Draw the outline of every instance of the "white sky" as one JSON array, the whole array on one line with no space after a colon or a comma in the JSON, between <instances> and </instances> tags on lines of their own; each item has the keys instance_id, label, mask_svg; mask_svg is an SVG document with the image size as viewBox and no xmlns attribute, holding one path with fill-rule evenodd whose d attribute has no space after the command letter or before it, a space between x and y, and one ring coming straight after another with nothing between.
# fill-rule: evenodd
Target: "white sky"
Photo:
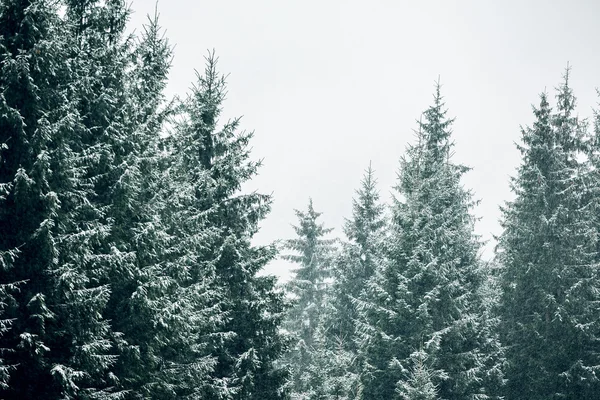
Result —
<instances>
[{"instance_id":1,"label":"white sky","mask_svg":"<svg viewBox=\"0 0 600 400\"><path fill-rule=\"evenodd\" d=\"M568 61L573 66L571 83L578 100L580 116L587 118L598 101L594 88L600 87L600 0L411 1L391 0L350 1L335 0L256 0L252 1L162 0L157 3L161 22L171 43L177 47L166 95L185 94L195 78L194 69L203 70L206 51L214 48L220 59L220 71L228 75L228 98L224 105L224 119L243 115L242 128L256 131L252 144L254 158L264 158L264 167L247 188L275 194L273 209L256 238L258 244L293 237L294 208L305 210L310 195L317 210L323 212L322 221L341 237L344 218L351 216L351 200L370 159L376 172L383 200L388 200L406 143L412 140L416 119L431 103L435 80L440 76L450 117L454 117L455 160L474 168L463 181L482 202L475 212L482 219L476 229L486 240L499 233L499 205L511 198L508 180L521 160L513 142L520 140L520 126L532 123L531 104L538 104L538 93L546 88L552 97ZM156 0L133 0L130 27L139 30L147 13L153 14ZM267 272L288 278L289 263L277 260L266 268ZM486 247L483 258L492 257L492 245Z\"/></svg>"}]
</instances>

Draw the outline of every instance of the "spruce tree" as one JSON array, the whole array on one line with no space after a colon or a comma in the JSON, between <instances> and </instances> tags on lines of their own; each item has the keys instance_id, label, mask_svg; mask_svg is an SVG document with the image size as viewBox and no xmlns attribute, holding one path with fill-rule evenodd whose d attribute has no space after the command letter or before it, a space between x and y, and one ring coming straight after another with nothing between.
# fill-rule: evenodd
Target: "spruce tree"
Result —
<instances>
[{"instance_id":1,"label":"spruce tree","mask_svg":"<svg viewBox=\"0 0 600 400\"><path fill-rule=\"evenodd\" d=\"M335 354L340 362L332 366L333 370L325 372L333 379L344 380L348 398L356 398L358 391L358 373L361 360L358 344L362 340L355 327L364 325L358 307L365 303L361 297L366 283L373 275L382 257L383 252L382 247L385 234L384 206L380 202L373 170L369 164L352 204L352 217L346 220L344 230L347 240L342 246L340 254L334 262L334 278L330 293L330 306L325 314L328 340L325 347L332 358Z\"/></svg>"},{"instance_id":2,"label":"spruce tree","mask_svg":"<svg viewBox=\"0 0 600 400\"><path fill-rule=\"evenodd\" d=\"M81 178L87 173L84 159L89 156L81 141L84 118L77 109L78 97L74 87L78 77L74 74L73 46L68 25L59 19L57 5L44 1L9 1L0 5L2 52L1 105L3 109L1 126L3 149L0 177L3 191L0 209L0 250L11 255L11 264L2 276L2 285L17 283L18 289L9 292L5 315L12 320L11 328L1 339L8 365L13 367L7 387L2 393L2 398L103 398L111 395L114 382L109 371L115 360L111 347L110 323L102 316L110 291L100 280L103 272L96 262L93 246L106 234L103 227L95 224L94 216L97 210L91 205L92 193L90 184Z\"/></svg>"},{"instance_id":3,"label":"spruce tree","mask_svg":"<svg viewBox=\"0 0 600 400\"><path fill-rule=\"evenodd\" d=\"M297 399L318 399L322 400L329 399L343 400L356 398L356 387L357 377L353 367L355 363L355 354L347 349L347 345L344 338L332 334L327 323L335 309L326 300L314 333L313 345L310 349L310 361L303 376L305 380L305 390L301 392L294 392L293 396Z\"/></svg>"},{"instance_id":4,"label":"spruce tree","mask_svg":"<svg viewBox=\"0 0 600 400\"><path fill-rule=\"evenodd\" d=\"M224 321L212 337L212 352L216 360L213 377L221 388L206 392L202 398L209 399L227 396L236 399L275 399L285 397L283 387L286 377L285 371L275 367L274 363L285 350L285 341L279 330L284 310L283 294L275 289L275 276L256 276L259 271L276 256L275 246L253 246L250 241L258 229L258 224L270 210L271 196L259 193L243 193L240 186L256 175L261 163L250 159L249 144L253 134L245 131L239 132L240 118L232 120L220 126L219 119L226 89L225 78L216 71L217 59L212 52L207 58L204 73L200 74L189 98L182 104L174 134L170 141L179 172L187 177L184 182L192 188L194 198L188 210L189 219L201 221L211 234L210 239L198 243L204 248L197 257L205 275L214 277L213 287L221 294L219 305Z\"/></svg>"},{"instance_id":5,"label":"spruce tree","mask_svg":"<svg viewBox=\"0 0 600 400\"><path fill-rule=\"evenodd\" d=\"M133 64L124 77L124 111L127 118L123 121L121 134L129 143L121 142L120 163L115 168L117 178L111 186L111 215L113 223L109 240L121 260L110 276L112 291L107 313L118 336L119 359L114 371L120 380L120 387L127 392L127 398L197 398L214 383L210 375L214 366L214 360L201 337L215 330L219 309L214 306L218 294L210 285L210 275L203 272L201 264L196 262L210 236L206 224L190 222L189 214L193 207L194 191L183 184L178 174L168 167L173 160L163 150L166 146L162 137L165 121L173 112L172 104L165 101L163 93L170 65L171 49L159 26L157 12L144 27L142 35L132 51Z\"/></svg>"},{"instance_id":6,"label":"spruce tree","mask_svg":"<svg viewBox=\"0 0 600 400\"><path fill-rule=\"evenodd\" d=\"M588 174L580 155L585 149L584 125L575 115L575 98L569 85L568 67L563 82L557 90L557 108L553 113L545 93L541 94L539 107L534 109L535 123L521 131L523 144L519 146L523 159L511 187L517 198L503 208L503 233L500 237L498 257L503 269L501 279L502 296L501 309L503 339L507 349L507 397L514 399L566 399L597 398L599 391L597 342L599 285L593 221L589 211L594 195L590 196L585 184Z\"/></svg>"},{"instance_id":7,"label":"spruce tree","mask_svg":"<svg viewBox=\"0 0 600 400\"><path fill-rule=\"evenodd\" d=\"M408 380L401 383L397 389L398 392L403 400L434 400L438 399L437 393L437 389L432 380L432 372L427 364L428 356L423 350L411 354L411 358L413 361L413 365Z\"/></svg>"},{"instance_id":8,"label":"spruce tree","mask_svg":"<svg viewBox=\"0 0 600 400\"><path fill-rule=\"evenodd\" d=\"M482 303L479 293L483 280L478 253L480 244L473 232L474 217L469 213L473 205L472 195L461 186L460 178L469 169L452 162L451 121L447 117L438 83L432 106L426 110L417 132L417 144L408 147L406 156L402 158L397 189L398 195L393 207L392 230L387 259L383 269L369 286L376 303L369 317L379 329L366 343L366 372L363 379L363 398L394 398L396 387L409 379L412 353L421 347L429 354L432 383L438 387L440 398L449 399L484 398L489 395L484 388L485 372L494 362L481 350L489 338L483 336L481 326Z\"/></svg>"},{"instance_id":9,"label":"spruce tree","mask_svg":"<svg viewBox=\"0 0 600 400\"><path fill-rule=\"evenodd\" d=\"M345 338L344 342L352 352L356 349L355 324L358 314L354 303L359 297L368 279L373 275L378 262L381 258L383 241L385 232L384 207L380 202L373 170L369 164L352 205L352 218L347 220L344 227L344 232L348 240L343 246L341 255L335 263L336 278L332 287L333 302L336 309L334 319L330 321L332 330Z\"/></svg>"},{"instance_id":10,"label":"spruce tree","mask_svg":"<svg viewBox=\"0 0 600 400\"><path fill-rule=\"evenodd\" d=\"M123 34L129 11L123 1L67 0L59 5L45 1L11 0L0 4L0 232L0 395L4 398L76 399L131 398L233 398L254 399L286 397L283 388L286 374L273 365L286 346L278 329L284 312L283 295L274 290L274 278L255 275L275 254L275 246L255 247L249 242L270 207L270 195L239 193L242 184L255 175L260 163L249 161L248 145L252 133L237 133L238 119L218 128L218 118L224 95L224 80L216 73L214 56L209 57L207 70L190 98L179 107L173 136L163 139L164 122L175 111L162 97L170 60L170 48L160 33L156 18L150 21L138 43Z\"/></svg>"},{"instance_id":11,"label":"spruce tree","mask_svg":"<svg viewBox=\"0 0 600 400\"><path fill-rule=\"evenodd\" d=\"M323 329L322 320L325 307L327 279L330 275L331 263L334 250L333 246L334 240L324 238L333 230L318 222L321 213L314 210L311 198L306 212L294 210L299 221L294 228L298 237L285 241L285 248L294 253L285 255L286 259L298 265L293 271L294 275L287 285L287 290L293 301L293 306L288 312L284 327L293 337L296 344L285 357L285 362L291 372L291 384L293 398L305 399L320 398L323 394L323 371L317 371L312 367L317 363L325 341L321 330L320 340L317 340L317 330Z\"/></svg>"}]
</instances>

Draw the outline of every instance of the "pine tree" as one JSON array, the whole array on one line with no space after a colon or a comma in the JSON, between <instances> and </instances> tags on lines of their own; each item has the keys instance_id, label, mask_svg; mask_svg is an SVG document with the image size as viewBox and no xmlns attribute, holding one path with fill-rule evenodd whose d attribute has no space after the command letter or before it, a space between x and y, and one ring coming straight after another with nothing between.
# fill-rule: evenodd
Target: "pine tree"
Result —
<instances>
[{"instance_id":1,"label":"pine tree","mask_svg":"<svg viewBox=\"0 0 600 400\"><path fill-rule=\"evenodd\" d=\"M272 365L286 347L279 330L284 308L283 295L274 289L274 278L255 275L275 254L275 246L255 247L249 242L270 207L270 195L239 193L241 185L255 174L260 163L248 161L250 133L237 133L238 119L217 130L218 117L224 96L224 80L216 74L214 56L209 57L207 72L189 100L180 106L174 136L161 139L164 123L174 109L164 102L163 92L170 61L170 49L155 20L151 20L138 45L123 35L129 11L123 1L67 0L60 12L54 2L13 0L0 4L0 249L0 395L4 398L76 399L141 398L233 398L254 399L286 397L283 388L286 374Z\"/></svg>"},{"instance_id":2,"label":"pine tree","mask_svg":"<svg viewBox=\"0 0 600 400\"><path fill-rule=\"evenodd\" d=\"M326 288L326 280L330 275L331 261L333 254L333 240L324 238L333 230L318 222L321 213L314 210L312 199L310 199L306 213L295 209L299 222L294 228L298 237L285 241L285 248L296 253L286 255L285 258L299 266L291 271L295 274L286 287L294 303L288 313L284 327L294 338L296 345L285 358L285 362L291 371L291 385L294 398L319 398L323 392L322 383L323 371L315 371L312 367L318 357L319 352L323 350L323 340L317 341L316 337L318 329L323 329L322 322L322 315L325 310Z\"/></svg>"},{"instance_id":3,"label":"pine tree","mask_svg":"<svg viewBox=\"0 0 600 400\"><path fill-rule=\"evenodd\" d=\"M196 397L213 384L210 376L215 362L201 337L214 330L220 319L215 317L220 311L214 306L219 294L210 287L211 278L196 261L203 251L204 243L214 236L203 223L194 223L189 211L193 208L194 189L185 186L177 174L167 167L172 162L162 149L167 145L161 137L166 119L173 113L173 106L165 101L163 93L170 65L171 49L158 24L157 12L144 27L142 36L132 52L134 63L123 78L124 116L121 135L129 142L120 141L120 164L115 166L117 179L111 185L111 204L112 230L109 239L114 253L120 256L119 268L113 269L110 278L112 291L107 313L118 336L119 359L115 369L121 388L127 392L127 398L157 398L164 399Z\"/></svg>"},{"instance_id":4,"label":"pine tree","mask_svg":"<svg viewBox=\"0 0 600 400\"><path fill-rule=\"evenodd\" d=\"M394 306L393 291L389 290L395 277L386 274L387 257L383 255L375 269L372 277L367 281L363 290L355 303L359 315L356 323L357 345L358 343L357 357L359 380L358 394L357 398L361 399L376 398L393 398L394 394L395 376L398 371L392 371L390 363L390 356L395 350L393 346L394 340L388 333L395 331L394 322L397 315Z\"/></svg>"},{"instance_id":5,"label":"pine tree","mask_svg":"<svg viewBox=\"0 0 600 400\"><path fill-rule=\"evenodd\" d=\"M327 330L329 341L326 346L331 358L336 355L341 362L331 367L336 371L327 371L328 376L346 381L342 386L347 387L347 397L352 398L357 397L358 387L359 358L357 345L360 341L356 326L364 323L360 318L360 314L357 308L357 303L362 304L361 294L365 285L373 274L381 258L383 241L385 232L384 207L380 202L373 170L370 164L361 182L361 186L356 193L356 197L353 201L353 211L351 219L346 220L344 231L348 241L343 244L340 255L334 262L335 277L331 289L331 309L325 313ZM354 382L348 382L351 377Z\"/></svg>"},{"instance_id":6,"label":"pine tree","mask_svg":"<svg viewBox=\"0 0 600 400\"><path fill-rule=\"evenodd\" d=\"M358 314L353 301L358 298L366 282L374 273L377 263L381 256L381 248L384 237L385 221L383 217L384 207L379 201L379 194L376 188L376 180L370 164L362 180L360 189L356 191L357 198L353 200L353 214L351 219L346 220L344 232L349 241L344 244L342 255L336 263L336 277L332 290L336 312L335 320L331 321L332 329L342 336L346 337L345 343L349 346L348 350L355 350L355 338L354 327Z\"/></svg>"},{"instance_id":7,"label":"pine tree","mask_svg":"<svg viewBox=\"0 0 600 400\"><path fill-rule=\"evenodd\" d=\"M310 362L307 366L303 376L306 380L305 391L293 393L294 398L305 399L317 399L324 400L329 399L342 400L355 398L357 377L353 369L355 362L355 356L352 352L347 350L345 339L332 333L327 322L331 317L331 313L335 311L330 302L326 300L314 333L313 344L309 350L310 356Z\"/></svg>"},{"instance_id":8,"label":"pine tree","mask_svg":"<svg viewBox=\"0 0 600 400\"><path fill-rule=\"evenodd\" d=\"M258 224L270 210L271 196L258 193L241 193L241 185L256 175L261 163L250 160L249 145L253 133L238 132L240 120L236 118L219 127L219 118L225 94L225 80L216 70L217 59L212 52L208 57L204 74L198 74L198 81L188 99L183 103L173 137L170 141L179 172L187 177L184 182L192 188L194 198L188 209L189 219L201 220L211 234L211 239L203 242L203 251L196 256L206 275L214 277L214 287L222 296L219 306L224 318L223 325L213 334L212 353L216 360L213 377L221 387L204 393L202 398L209 399L229 396L235 399L274 399L286 397L283 388L286 377L285 371L275 367L274 363L285 350L285 341L279 330L285 306L283 295L275 289L275 277L256 275L277 254L274 246L253 246L250 241L258 229Z\"/></svg>"},{"instance_id":9,"label":"pine tree","mask_svg":"<svg viewBox=\"0 0 600 400\"><path fill-rule=\"evenodd\" d=\"M403 400L434 400L438 399L436 385L432 382L433 374L427 365L428 355L422 350L411 354L411 358L413 361L413 365L407 381L401 382L397 390Z\"/></svg>"},{"instance_id":10,"label":"pine tree","mask_svg":"<svg viewBox=\"0 0 600 400\"><path fill-rule=\"evenodd\" d=\"M80 179L85 172L84 160L86 151L80 140L84 120L76 106L79 99L74 91L73 46L68 26L59 19L56 5L43 1L12 1L3 3L0 9L2 50L2 134L3 152L0 176L3 192L0 212L1 250L13 258L4 275L2 285L14 282L20 285L8 295L6 314L12 321L11 329L1 338L8 366L12 366L8 388L2 392L3 398L101 398L109 395L114 382L108 372L116 357L110 352L111 334L108 322L102 316L109 294L109 288L98 281L101 274L93 257L93 243L105 233L88 217L96 212L90 204L91 194L90 187Z\"/></svg>"},{"instance_id":11,"label":"pine tree","mask_svg":"<svg viewBox=\"0 0 600 400\"><path fill-rule=\"evenodd\" d=\"M507 396L516 399L565 399L597 398L599 391L597 339L598 292L597 252L594 246L595 237L589 212L590 193L583 184L587 175L579 154L585 149L583 125L574 114L575 100L569 85L569 68L558 91L556 112L552 111L545 93L541 94L539 107L534 109L535 121L533 126L522 130L523 145L518 147L524 159L511 186L517 198L504 206L502 223L504 231L500 238L498 258L503 268L501 279L502 296L501 311L503 340L507 347Z\"/></svg>"},{"instance_id":12,"label":"pine tree","mask_svg":"<svg viewBox=\"0 0 600 400\"><path fill-rule=\"evenodd\" d=\"M366 345L366 372L363 379L363 398L393 398L396 385L410 373L411 353L422 347L430 355L432 380L438 387L441 398L451 399L484 398L488 395L483 384L485 371L493 361L482 352L483 344L490 339L481 335L482 302L479 294L483 279L478 254L480 244L473 232L474 217L469 213L473 205L472 194L461 187L460 178L469 168L452 163L451 120L447 119L438 83L434 99L434 104L427 110L417 132L418 144L408 147L406 157L402 158L397 189L399 196L393 207L392 235L387 260L383 269L369 286L376 304L372 309L370 318L379 329Z\"/></svg>"}]
</instances>

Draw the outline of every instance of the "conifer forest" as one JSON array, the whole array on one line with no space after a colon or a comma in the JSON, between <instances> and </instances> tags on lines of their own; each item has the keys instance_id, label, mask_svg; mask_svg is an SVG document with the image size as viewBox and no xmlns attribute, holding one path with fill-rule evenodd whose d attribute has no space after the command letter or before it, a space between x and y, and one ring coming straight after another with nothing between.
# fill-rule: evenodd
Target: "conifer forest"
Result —
<instances>
[{"instance_id":1,"label":"conifer forest","mask_svg":"<svg viewBox=\"0 0 600 400\"><path fill-rule=\"evenodd\" d=\"M481 257L483 241L475 232L477 196L461 179L471 168L454 159L453 116L441 83L422 87L433 96L413 126L391 127L390 131L414 130L412 138L397 154L399 161L392 201L385 201L378 185L376 160L355 160L365 168L357 188L338 238L323 221L320 206L308 192L292 223L295 235L261 246L253 240L272 207L275 195L243 189L261 172L262 160L251 155L254 133L237 118L223 118L224 100L236 95L218 61L218 49L206 52L188 92L172 97L165 94L175 49L154 14L132 34L128 27L130 4L124 0L0 0L0 399L81 400L201 399L206 400L351 400L551 400L600 399L600 111L580 111L570 80L576 71L567 65L537 98L512 100L531 113L532 123L522 125L519 142L520 163L510 180L512 200L500 201L502 230L490 260ZM287 283L261 271L274 260L286 260L294 269Z\"/></svg>"}]
</instances>

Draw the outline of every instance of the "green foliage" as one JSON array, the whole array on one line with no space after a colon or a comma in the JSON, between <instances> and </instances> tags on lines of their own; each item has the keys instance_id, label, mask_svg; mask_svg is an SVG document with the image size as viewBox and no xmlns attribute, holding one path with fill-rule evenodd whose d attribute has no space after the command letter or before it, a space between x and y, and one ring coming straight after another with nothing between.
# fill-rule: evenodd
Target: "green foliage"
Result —
<instances>
[{"instance_id":1,"label":"green foliage","mask_svg":"<svg viewBox=\"0 0 600 400\"><path fill-rule=\"evenodd\" d=\"M469 214L473 204L470 193L461 187L460 178L469 169L451 162L451 120L447 119L438 84L432 106L425 111L417 133L417 144L409 147L401 162L397 191L399 196L393 207L392 235L386 261L367 286L365 301L361 307L372 332L364 337L365 371L362 375L363 398L394 398L396 383L405 379L410 370L412 352L422 347L430 355L431 380L438 388L441 397L448 399L483 398L489 395L483 385L485 372L493 362L482 348L491 339L482 335L482 300L479 293L483 278L478 257L479 242L473 231L474 218Z\"/></svg>"},{"instance_id":2,"label":"green foliage","mask_svg":"<svg viewBox=\"0 0 600 400\"><path fill-rule=\"evenodd\" d=\"M334 250L333 246L334 240L324 238L332 230L319 223L318 219L321 213L314 211L312 199L310 198L307 211L295 211L299 221L298 225L294 226L297 237L286 241L285 248L294 252L283 257L299 265L293 270L294 275L286 288L294 304L288 312L284 327L292 336L296 344L286 356L284 362L291 371L291 386L293 398L317 399L323 397L323 371L319 371L316 367L317 363L324 360L322 352L325 339L322 330L318 339L317 332L323 329L322 321L325 308L327 279L330 275L331 262Z\"/></svg>"},{"instance_id":3,"label":"green foliage","mask_svg":"<svg viewBox=\"0 0 600 400\"><path fill-rule=\"evenodd\" d=\"M403 400L435 400L439 398L437 395L437 388L433 381L433 374L428 365L427 364L428 355L421 350L410 355L413 363L409 376L406 382L401 382L398 386L397 391Z\"/></svg>"},{"instance_id":4,"label":"green foliage","mask_svg":"<svg viewBox=\"0 0 600 400\"><path fill-rule=\"evenodd\" d=\"M593 350L597 342L598 323L597 319L599 287L596 242L596 219L591 212L597 195L587 189L594 176L579 155L586 150L585 125L574 115L575 99L569 84L569 68L558 90L556 111L552 111L545 93L541 94L539 107L534 109L536 122L522 131L523 145L519 146L523 160L512 186L517 199L505 205L502 223L505 231L500 238L498 258L503 267L501 282L502 295L501 310L503 340L507 346L508 378L507 395L511 398L544 399L563 398L572 399L596 397L600 383L597 377L599 361L597 351Z\"/></svg>"},{"instance_id":5,"label":"green foliage","mask_svg":"<svg viewBox=\"0 0 600 400\"><path fill-rule=\"evenodd\" d=\"M328 310L324 313L328 339L325 346L331 357L340 361L327 370L326 374L343 382L337 393L344 398L356 398L359 390L360 356L359 346L371 333L365 319L360 317L366 302L362 297L365 285L375 272L382 257L385 234L384 206L380 202L373 170L369 165L353 200L352 217L346 221L344 228L347 241L342 244L341 251L334 263L335 278L332 284Z\"/></svg>"},{"instance_id":6,"label":"green foliage","mask_svg":"<svg viewBox=\"0 0 600 400\"><path fill-rule=\"evenodd\" d=\"M346 220L344 231L348 241L343 244L342 251L335 264L336 276L332 289L333 302L335 309L330 322L330 329L337 332L345 337L344 343L348 345L348 350L355 351L356 345L355 323L359 316L355 303L360 296L367 281L373 275L378 264L382 257L385 234L384 206L380 202L373 170L370 164L362 180L360 189L356 193L356 197L353 201L353 210L352 219Z\"/></svg>"},{"instance_id":7,"label":"green foliage","mask_svg":"<svg viewBox=\"0 0 600 400\"><path fill-rule=\"evenodd\" d=\"M260 193L241 193L241 185L255 175L261 163L250 160L249 143L252 137L252 132L238 132L240 119L234 119L219 126L221 105L225 97L225 79L216 70L217 59L212 52L207 58L204 74L200 74L190 96L181 106L174 132L168 143L174 159L171 163L176 170L181 187L175 188L189 194L191 202L185 210L191 220L203 223L211 233L211 239L201 239L198 244L204 249L194 253L205 274L212 276L215 288L221 293L220 312L224 319L221 328L213 333L212 354L216 360L214 376L221 387L204 393L204 399L221 398L225 395L241 399L280 398L286 396L282 389L286 377L285 372L274 367L274 363L285 349L285 343L278 329L283 316L284 306L283 294L276 291L274 277L261 277L256 274L277 255L274 246L251 246L251 239L258 229L258 224L270 211L271 197Z\"/></svg>"},{"instance_id":8,"label":"green foliage","mask_svg":"<svg viewBox=\"0 0 600 400\"><path fill-rule=\"evenodd\" d=\"M78 71L71 56L74 52L68 29L59 19L55 5L45 1L9 1L0 6L1 67L0 90L2 160L0 175L2 190L0 209L0 251L9 258L2 280L6 318L12 323L1 339L7 363L11 368L7 386L2 392L2 398L79 398L102 397L112 383L107 370L114 364L109 324L102 315L109 295L109 288L98 281L103 272L95 257L94 244L106 235L106 228L95 221L97 209L91 204L92 190L83 177L91 178L84 150L78 137L83 127L83 118L76 108L78 97L72 88Z\"/></svg>"},{"instance_id":9,"label":"green foliage","mask_svg":"<svg viewBox=\"0 0 600 400\"><path fill-rule=\"evenodd\" d=\"M215 56L208 57L206 71L189 100L175 107L163 97L172 51L159 28L157 16L149 19L140 39L123 35L129 12L124 1L73 0L58 2L14 0L0 4L0 232L0 392L2 398L79 399L284 398L285 373L273 366L286 346L279 331L284 309L283 295L275 290L274 278L255 275L275 254L274 246L256 247L249 242L271 206L269 195L240 193L241 185L255 175L260 163L249 161L250 133L237 133L238 119L216 129L225 88L224 81L217 73ZM165 124L170 117L174 133L165 136Z\"/></svg>"},{"instance_id":10,"label":"green foliage","mask_svg":"<svg viewBox=\"0 0 600 400\"><path fill-rule=\"evenodd\" d=\"M568 68L558 92L555 112L542 93L533 126L523 129L522 164L511 186L517 198L505 205L496 261L484 264L479 258L480 239L474 234L473 195L460 184L468 168L452 162L452 119L448 119L439 86L401 163L390 219L385 213L370 165L354 198L352 215L343 228L347 238L338 250L310 200L307 211L297 211L296 237L285 242L286 259L298 265L284 293L272 277L258 274L278 254L275 245L255 246L251 241L271 209L272 196L241 190L258 172L262 162L251 159L252 132L240 130L241 120L220 121L227 84L211 52L187 99L167 101L164 94L173 50L160 29L157 14L149 18L140 36L125 35L129 12L124 0L5 0L0 3L0 397L4 399L210 399L220 400L307 399L497 399L502 391L508 399L593 399L600 392L598 343L600 291L600 112L595 115L592 135L576 115Z\"/></svg>"}]
</instances>

